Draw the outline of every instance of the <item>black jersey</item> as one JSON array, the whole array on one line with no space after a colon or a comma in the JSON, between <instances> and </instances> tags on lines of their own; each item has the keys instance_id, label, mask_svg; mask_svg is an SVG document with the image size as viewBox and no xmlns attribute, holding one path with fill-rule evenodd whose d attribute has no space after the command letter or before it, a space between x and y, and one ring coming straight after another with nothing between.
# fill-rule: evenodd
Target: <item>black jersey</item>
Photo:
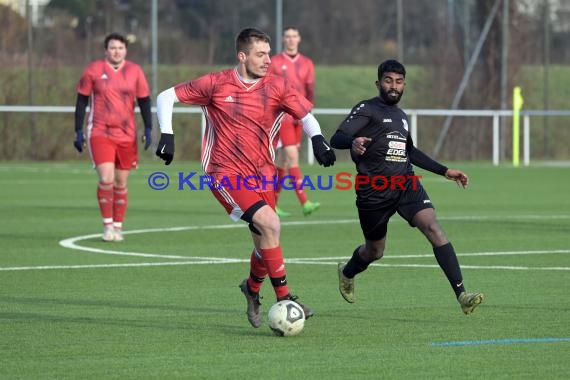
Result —
<instances>
[{"instance_id":1,"label":"black jersey","mask_svg":"<svg viewBox=\"0 0 570 380\"><path fill-rule=\"evenodd\" d=\"M361 137L367 137L373 139L366 147L366 154L358 155L351 151L351 156L356 165L358 175L368 176L371 180L375 177L382 176L389 181L394 177L406 178L405 189L410 189L413 179L408 177L414 174L409 154L414 150L413 143L409 132L407 115L396 105L388 105L379 96L358 103L338 128L339 132L352 138ZM377 182L375 187L370 184L361 185L356 190L358 207L371 208L380 207L387 203L391 203L398 200L404 190L399 186L388 185L381 189L385 183Z\"/></svg>"},{"instance_id":2,"label":"black jersey","mask_svg":"<svg viewBox=\"0 0 570 380\"><path fill-rule=\"evenodd\" d=\"M366 147L367 151L362 157L351 152L352 159L355 163L359 174L371 176L380 174L385 176L394 175L404 175L411 173L412 169L408 159L406 146L409 138L408 123L407 115L398 107L387 105L381 98L376 97L371 99L362 101L357 104L338 129L351 137L368 137L373 140Z\"/></svg>"},{"instance_id":3,"label":"black jersey","mask_svg":"<svg viewBox=\"0 0 570 380\"><path fill-rule=\"evenodd\" d=\"M408 127L408 118L404 112L395 105L388 105L379 96L358 103L342 123L331 140L332 147L340 149L350 149L352 139L359 137L367 137L373 139L366 147L366 154L358 155L351 151L351 155L359 175L369 179L369 183L361 182L357 185L355 177L356 202L358 207L364 209L383 207L388 203L398 202L401 198L404 191L411 191L419 185L419 181L415 178L412 163L422 168L441 175L445 174L447 168L430 158L414 146Z\"/></svg>"}]
</instances>

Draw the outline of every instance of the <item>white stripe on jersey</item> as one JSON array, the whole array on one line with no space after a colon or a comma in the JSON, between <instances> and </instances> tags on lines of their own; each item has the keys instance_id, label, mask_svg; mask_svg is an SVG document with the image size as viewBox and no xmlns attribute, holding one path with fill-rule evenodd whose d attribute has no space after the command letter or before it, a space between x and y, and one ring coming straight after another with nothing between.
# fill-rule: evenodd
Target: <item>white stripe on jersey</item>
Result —
<instances>
[{"instance_id":1,"label":"white stripe on jersey","mask_svg":"<svg viewBox=\"0 0 570 380\"><path fill-rule=\"evenodd\" d=\"M269 136L269 150L271 157L272 161L275 161L275 152L273 144L273 141L278 133L280 129L281 125L281 121L285 114L284 112L281 112L276 119L271 128Z\"/></svg>"},{"instance_id":2,"label":"white stripe on jersey","mask_svg":"<svg viewBox=\"0 0 570 380\"><path fill-rule=\"evenodd\" d=\"M244 213L239 206L233 199L231 196L223 186L221 186L218 190L226 202L232 206L232 211L229 215L229 216L233 221L237 221L241 218Z\"/></svg>"},{"instance_id":3,"label":"white stripe on jersey","mask_svg":"<svg viewBox=\"0 0 570 380\"><path fill-rule=\"evenodd\" d=\"M207 169L210 161L212 148L213 147L215 138L214 129L206 107L203 105L202 109L206 119L205 135L206 143L204 149L202 153L201 161L203 170L205 173L209 173Z\"/></svg>"}]
</instances>

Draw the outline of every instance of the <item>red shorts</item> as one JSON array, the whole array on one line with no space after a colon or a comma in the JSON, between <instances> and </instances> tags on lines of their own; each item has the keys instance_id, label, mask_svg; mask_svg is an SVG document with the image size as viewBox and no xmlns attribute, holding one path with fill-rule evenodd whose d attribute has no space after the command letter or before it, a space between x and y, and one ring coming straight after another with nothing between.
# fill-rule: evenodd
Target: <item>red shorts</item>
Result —
<instances>
[{"instance_id":1,"label":"red shorts","mask_svg":"<svg viewBox=\"0 0 570 380\"><path fill-rule=\"evenodd\" d=\"M243 182L238 185L237 181L234 177L231 181L232 186L223 186L218 189L213 189L211 190L214 196L226 210L232 220L236 221L240 219L245 212L252 206L260 201L264 201L268 205L275 210L276 201L275 200L275 192L272 190L259 192L245 188Z\"/></svg>"},{"instance_id":2,"label":"red shorts","mask_svg":"<svg viewBox=\"0 0 570 380\"><path fill-rule=\"evenodd\" d=\"M104 163L113 163L117 169L124 170L130 170L138 167L138 158L136 141L118 142L106 136L92 136L89 140L89 147L94 164L97 166Z\"/></svg>"},{"instance_id":3,"label":"red shorts","mask_svg":"<svg viewBox=\"0 0 570 380\"><path fill-rule=\"evenodd\" d=\"M300 120L293 118L290 114L285 114L283 118L282 118L279 138L280 138L282 146L291 146L289 145L299 146L301 145L302 133L303 133L302 124Z\"/></svg>"}]
</instances>

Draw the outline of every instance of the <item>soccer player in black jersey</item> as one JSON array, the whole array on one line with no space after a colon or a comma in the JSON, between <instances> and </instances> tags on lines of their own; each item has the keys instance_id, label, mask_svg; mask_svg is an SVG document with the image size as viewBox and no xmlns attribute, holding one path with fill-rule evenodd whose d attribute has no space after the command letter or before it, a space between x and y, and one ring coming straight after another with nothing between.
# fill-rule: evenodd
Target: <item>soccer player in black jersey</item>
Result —
<instances>
[{"instance_id":1,"label":"soccer player in black jersey","mask_svg":"<svg viewBox=\"0 0 570 380\"><path fill-rule=\"evenodd\" d=\"M337 149L351 149L351 156L356 165L358 174L356 183L357 206L365 243L356 248L349 262L338 264L339 288L341 294L347 302L354 303L354 278L373 262L382 258L385 247L388 221L396 212L413 227L417 227L431 243L436 259L451 285L463 312L469 315L483 300L483 294L466 292L455 250L446 237L436 218L432 203L418 179L414 174L412 164L456 182L463 188L468 187L468 176L460 170L450 169L435 161L415 147L409 133L407 116L397 105L403 93L405 85L405 68L399 61L387 60L379 65L376 85L380 96L359 102L342 123L331 140L331 146Z\"/></svg>"}]
</instances>

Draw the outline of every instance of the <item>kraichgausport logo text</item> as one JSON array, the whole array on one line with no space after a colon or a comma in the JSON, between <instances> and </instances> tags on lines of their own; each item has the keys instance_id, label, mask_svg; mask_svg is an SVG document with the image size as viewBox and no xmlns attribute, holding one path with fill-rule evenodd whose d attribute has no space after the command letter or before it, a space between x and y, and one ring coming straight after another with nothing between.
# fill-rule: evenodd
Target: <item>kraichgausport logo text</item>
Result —
<instances>
[{"instance_id":1,"label":"kraichgausport logo text","mask_svg":"<svg viewBox=\"0 0 570 380\"><path fill-rule=\"evenodd\" d=\"M318 175L314 177L306 175L299 178L288 175L278 179L277 176L269 177L252 175L246 176L223 176L215 178L210 175L193 172L177 172L177 190L217 190L223 188L230 190L239 190L244 189L248 190L265 191L273 190L279 187L283 190L309 189L314 190L348 190L353 189L358 190L363 187L369 186L378 191L387 190L404 190L409 179L411 186L411 190L416 190L418 186L419 175L393 175L389 176L379 175L372 176L360 175L354 175L348 172L339 172L334 175ZM152 172L148 178L148 186L154 190L164 190L170 186L171 179L165 172Z\"/></svg>"}]
</instances>

